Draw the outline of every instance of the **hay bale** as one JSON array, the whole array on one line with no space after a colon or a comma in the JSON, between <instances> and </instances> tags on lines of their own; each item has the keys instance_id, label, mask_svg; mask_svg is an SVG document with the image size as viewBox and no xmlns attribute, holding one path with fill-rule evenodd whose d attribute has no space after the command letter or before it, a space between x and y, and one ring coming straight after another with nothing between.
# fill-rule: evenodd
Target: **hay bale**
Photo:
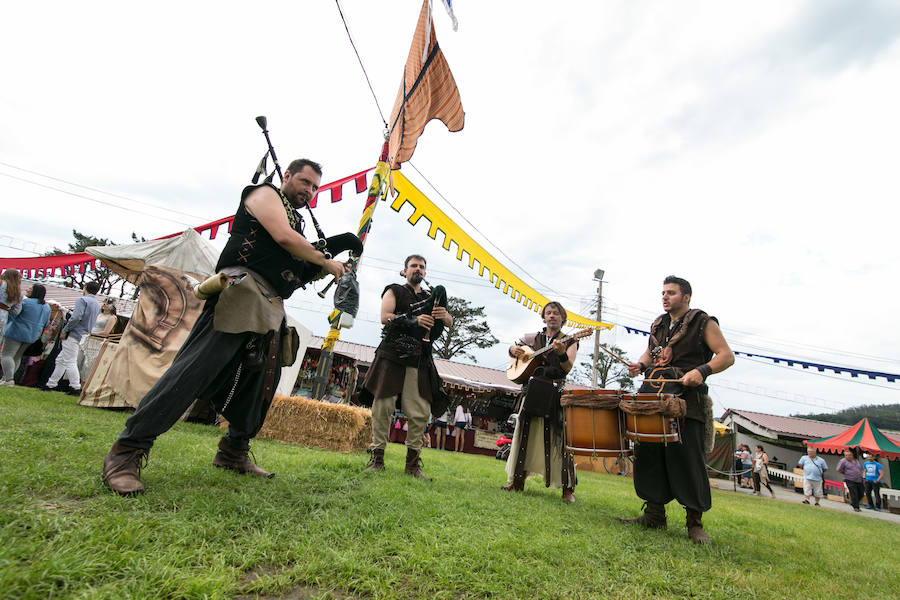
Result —
<instances>
[{"instance_id":1,"label":"hay bale","mask_svg":"<svg viewBox=\"0 0 900 600\"><path fill-rule=\"evenodd\" d=\"M344 452L365 450L371 441L371 410L362 407L322 402L299 396L291 397L275 395L259 436L280 441Z\"/></svg>"}]
</instances>

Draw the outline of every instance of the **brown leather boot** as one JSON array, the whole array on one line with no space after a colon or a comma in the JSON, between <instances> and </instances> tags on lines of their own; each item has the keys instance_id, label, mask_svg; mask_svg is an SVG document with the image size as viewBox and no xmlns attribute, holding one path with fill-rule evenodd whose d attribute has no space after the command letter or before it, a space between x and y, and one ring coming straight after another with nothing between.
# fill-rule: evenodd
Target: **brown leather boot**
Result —
<instances>
[{"instance_id":1,"label":"brown leather boot","mask_svg":"<svg viewBox=\"0 0 900 600\"><path fill-rule=\"evenodd\" d=\"M686 509L686 526L688 531L688 535L691 541L696 544L702 544L707 545L711 544L711 540L703 529L702 522L702 513L690 509Z\"/></svg>"},{"instance_id":2,"label":"brown leather boot","mask_svg":"<svg viewBox=\"0 0 900 600\"><path fill-rule=\"evenodd\" d=\"M575 503L576 501L574 495L574 489L568 488L563 488L562 493L562 501L566 503Z\"/></svg>"},{"instance_id":3,"label":"brown leather boot","mask_svg":"<svg viewBox=\"0 0 900 600\"><path fill-rule=\"evenodd\" d=\"M420 451L411 448L407 448L406 464L405 469L405 473L417 478L427 481L431 481L432 480L421 471L421 464Z\"/></svg>"},{"instance_id":4,"label":"brown leather boot","mask_svg":"<svg viewBox=\"0 0 900 600\"><path fill-rule=\"evenodd\" d=\"M365 470L368 471L381 471L385 469L384 456L385 449L374 448L372 449L369 461Z\"/></svg>"},{"instance_id":5,"label":"brown leather boot","mask_svg":"<svg viewBox=\"0 0 900 600\"><path fill-rule=\"evenodd\" d=\"M105 457L102 472L102 480L105 485L118 494L125 496L140 494L145 491L140 479L141 470L148 460L149 450L124 446L117 441Z\"/></svg>"},{"instance_id":6,"label":"brown leather boot","mask_svg":"<svg viewBox=\"0 0 900 600\"><path fill-rule=\"evenodd\" d=\"M524 477L520 477L514 476L513 481L504 486L501 487L501 490L506 491L511 491L524 492L524 485L525 481Z\"/></svg>"},{"instance_id":7,"label":"brown leather boot","mask_svg":"<svg viewBox=\"0 0 900 600\"><path fill-rule=\"evenodd\" d=\"M225 437L222 437L218 445L218 450L212 462L213 466L220 468L230 469L242 474L247 473L263 478L273 478L276 474L265 471L254 464L249 457L249 449L241 450L232 448Z\"/></svg>"},{"instance_id":8,"label":"brown leather boot","mask_svg":"<svg viewBox=\"0 0 900 600\"><path fill-rule=\"evenodd\" d=\"M665 528L667 524L664 505L650 502L645 502L643 506L643 512L640 516L633 518L619 518L620 522L631 524L638 524L648 528Z\"/></svg>"}]
</instances>

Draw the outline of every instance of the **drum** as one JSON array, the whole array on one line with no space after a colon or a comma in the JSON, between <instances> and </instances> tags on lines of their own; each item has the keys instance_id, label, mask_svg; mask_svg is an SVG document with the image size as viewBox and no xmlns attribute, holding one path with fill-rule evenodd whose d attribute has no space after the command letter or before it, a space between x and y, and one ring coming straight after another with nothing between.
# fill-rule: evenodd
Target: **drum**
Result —
<instances>
[{"instance_id":1,"label":"drum","mask_svg":"<svg viewBox=\"0 0 900 600\"><path fill-rule=\"evenodd\" d=\"M626 394L621 397L620 407L625 417L625 437L634 442L657 443L674 443L680 440L678 419L686 413L685 401L680 397L669 394Z\"/></svg>"},{"instance_id":2,"label":"drum","mask_svg":"<svg viewBox=\"0 0 900 600\"><path fill-rule=\"evenodd\" d=\"M621 413L618 407L620 391L616 390L598 390L593 389L572 391L563 395L560 402L564 413L566 444L566 449L575 455L604 457L611 456L630 455L631 452L623 436L624 426Z\"/></svg>"}]
</instances>

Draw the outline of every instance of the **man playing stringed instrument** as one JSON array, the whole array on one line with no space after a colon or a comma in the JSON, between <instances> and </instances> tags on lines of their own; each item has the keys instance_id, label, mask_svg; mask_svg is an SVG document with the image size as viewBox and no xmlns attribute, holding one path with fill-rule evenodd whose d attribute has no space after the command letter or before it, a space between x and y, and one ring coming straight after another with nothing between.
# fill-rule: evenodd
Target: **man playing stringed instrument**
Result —
<instances>
[{"instance_id":1,"label":"man playing stringed instrument","mask_svg":"<svg viewBox=\"0 0 900 600\"><path fill-rule=\"evenodd\" d=\"M712 427L711 403L705 381L709 375L724 371L734 363L734 357L715 319L701 310L690 308L691 286L685 279L669 275L664 281L662 302L665 313L652 322L648 347L637 363L628 364L631 377L643 372L650 379L676 378L680 381L655 388L664 392L677 392L685 400L686 412L681 428L679 441L666 444L642 442L635 445L634 485L637 495L645 501L643 514L635 518L619 520L628 523L636 523L649 528L666 528L665 505L674 498L685 507L688 534L692 542L707 544L711 541L702 528L702 513L711 509L711 493L705 465L704 430ZM640 391L649 391L654 384L646 380ZM679 389L669 389L670 384Z\"/></svg>"},{"instance_id":2,"label":"man playing stringed instrument","mask_svg":"<svg viewBox=\"0 0 900 600\"><path fill-rule=\"evenodd\" d=\"M501 489L508 491L523 491L527 474L538 474L542 476L546 487L562 488L562 501L575 503L574 490L576 480L573 457L566 451L559 400L566 376L573 366L577 350L576 340L563 341L561 328L567 319L567 313L560 303L554 301L545 305L542 310L542 316L545 326L540 332L526 335L509 348L510 357L517 359L550 346L550 351L543 354L543 362L524 386L519 402L520 406L507 465L508 484Z\"/></svg>"}]
</instances>

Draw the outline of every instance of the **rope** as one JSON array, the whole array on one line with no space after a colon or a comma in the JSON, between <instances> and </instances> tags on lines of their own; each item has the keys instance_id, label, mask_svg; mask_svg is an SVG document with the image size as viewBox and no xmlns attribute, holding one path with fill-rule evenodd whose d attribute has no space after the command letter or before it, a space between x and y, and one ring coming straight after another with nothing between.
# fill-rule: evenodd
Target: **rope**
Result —
<instances>
[{"instance_id":1,"label":"rope","mask_svg":"<svg viewBox=\"0 0 900 600\"><path fill-rule=\"evenodd\" d=\"M385 128L389 127L387 123L370 80L355 44L349 30L347 23L340 5L339 0L335 0L337 7L352 47L356 55L365 78L371 92L381 119L383 121Z\"/></svg>"}]
</instances>

